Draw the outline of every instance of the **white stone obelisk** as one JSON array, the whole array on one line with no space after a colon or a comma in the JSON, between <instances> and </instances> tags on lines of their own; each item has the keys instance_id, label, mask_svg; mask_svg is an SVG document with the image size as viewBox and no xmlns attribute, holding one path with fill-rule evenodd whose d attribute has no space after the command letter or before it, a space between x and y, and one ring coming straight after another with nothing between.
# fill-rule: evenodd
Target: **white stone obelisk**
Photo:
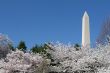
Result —
<instances>
[{"instance_id":1,"label":"white stone obelisk","mask_svg":"<svg viewBox=\"0 0 110 73\"><path fill-rule=\"evenodd\" d=\"M89 21L89 17L86 11L85 12L82 19L82 47L86 48L90 48L90 34Z\"/></svg>"}]
</instances>

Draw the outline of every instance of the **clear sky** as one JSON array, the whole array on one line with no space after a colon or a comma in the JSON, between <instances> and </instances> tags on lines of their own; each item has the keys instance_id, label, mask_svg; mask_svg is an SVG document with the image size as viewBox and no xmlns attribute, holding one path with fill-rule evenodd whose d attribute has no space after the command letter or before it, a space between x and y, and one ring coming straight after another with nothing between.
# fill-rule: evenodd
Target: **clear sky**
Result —
<instances>
[{"instance_id":1,"label":"clear sky","mask_svg":"<svg viewBox=\"0 0 110 73\"><path fill-rule=\"evenodd\" d=\"M101 26L103 22L110 14L110 0L0 0L0 33L2 33L8 35L10 39L14 42L14 45L19 44L17 43L21 40L23 40L25 41L27 46L30 47L31 47L36 44L39 44L52 41L53 42L59 41L63 43L66 43L71 42L72 44L77 43L81 43L82 17L84 12L87 11L89 16L90 16L90 22L91 38L91 42L94 43L99 33Z\"/></svg>"}]
</instances>

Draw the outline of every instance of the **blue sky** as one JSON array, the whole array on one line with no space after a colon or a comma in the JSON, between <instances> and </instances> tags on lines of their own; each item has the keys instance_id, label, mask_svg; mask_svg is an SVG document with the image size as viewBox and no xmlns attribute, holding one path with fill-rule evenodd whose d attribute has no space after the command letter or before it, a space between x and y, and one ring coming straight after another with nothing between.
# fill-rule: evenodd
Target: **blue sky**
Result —
<instances>
[{"instance_id":1,"label":"blue sky","mask_svg":"<svg viewBox=\"0 0 110 73\"><path fill-rule=\"evenodd\" d=\"M96 42L95 41L100 32L101 26L104 21L110 14L110 0L0 0L0 33L2 33L8 35L10 39L14 42L14 45L17 45L20 40L24 40L25 41L27 46L30 47L31 47L36 44L39 44L52 41L53 42L59 41L63 43L66 43L71 42L72 44L77 43L81 43L82 17L84 12L87 11L90 17L90 24L91 36L91 40L92 44Z\"/></svg>"}]
</instances>

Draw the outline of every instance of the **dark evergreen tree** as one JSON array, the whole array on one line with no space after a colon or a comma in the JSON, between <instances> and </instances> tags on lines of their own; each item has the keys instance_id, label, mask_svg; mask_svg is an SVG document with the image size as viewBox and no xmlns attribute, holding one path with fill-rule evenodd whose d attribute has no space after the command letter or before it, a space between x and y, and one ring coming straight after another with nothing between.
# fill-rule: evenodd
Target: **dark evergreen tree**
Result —
<instances>
[{"instance_id":1,"label":"dark evergreen tree","mask_svg":"<svg viewBox=\"0 0 110 73\"><path fill-rule=\"evenodd\" d=\"M81 49L80 45L79 44L75 44L74 47L76 50L77 51Z\"/></svg>"},{"instance_id":2,"label":"dark evergreen tree","mask_svg":"<svg viewBox=\"0 0 110 73\"><path fill-rule=\"evenodd\" d=\"M32 47L31 51L34 53L46 53L46 52L43 46L34 45L36 46Z\"/></svg>"},{"instance_id":3,"label":"dark evergreen tree","mask_svg":"<svg viewBox=\"0 0 110 73\"><path fill-rule=\"evenodd\" d=\"M13 45L12 44L8 44L10 49L10 50L15 51L15 49Z\"/></svg>"},{"instance_id":4,"label":"dark evergreen tree","mask_svg":"<svg viewBox=\"0 0 110 73\"><path fill-rule=\"evenodd\" d=\"M47 50L48 49L52 48L50 47L46 44L43 45L35 45L35 46L31 48L31 52L35 53L44 54L45 54L46 57L50 59L51 59L51 54L48 53Z\"/></svg>"},{"instance_id":5,"label":"dark evergreen tree","mask_svg":"<svg viewBox=\"0 0 110 73\"><path fill-rule=\"evenodd\" d=\"M17 48L22 51L25 52L26 52L27 48L24 41L20 41L20 42Z\"/></svg>"}]
</instances>

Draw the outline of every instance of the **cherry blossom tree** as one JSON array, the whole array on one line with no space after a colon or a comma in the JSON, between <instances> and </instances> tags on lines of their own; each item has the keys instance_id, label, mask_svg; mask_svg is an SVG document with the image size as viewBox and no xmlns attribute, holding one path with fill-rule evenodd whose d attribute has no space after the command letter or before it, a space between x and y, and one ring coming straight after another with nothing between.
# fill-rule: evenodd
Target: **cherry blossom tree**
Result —
<instances>
[{"instance_id":1,"label":"cherry blossom tree","mask_svg":"<svg viewBox=\"0 0 110 73\"><path fill-rule=\"evenodd\" d=\"M47 67L49 63L49 60L44 58L39 54L35 53L37 54L27 53L22 52L24 51L17 50L15 51L11 51L13 52L9 53L5 59L0 60L0 72L3 73L47 73L48 71L48 67Z\"/></svg>"},{"instance_id":2,"label":"cherry blossom tree","mask_svg":"<svg viewBox=\"0 0 110 73\"><path fill-rule=\"evenodd\" d=\"M95 48L82 48L78 50L74 47L76 45L72 45L70 44L66 45L61 43L53 43L51 44L47 44L50 49L46 49L46 52L50 54L51 56L51 58L45 57L43 54L35 53L28 52L24 53L24 52L19 50L13 51L11 51L8 53L6 58L2 58L0 61L0 73L110 73L110 44L105 45L99 45Z\"/></svg>"},{"instance_id":3,"label":"cherry blossom tree","mask_svg":"<svg viewBox=\"0 0 110 73\"><path fill-rule=\"evenodd\" d=\"M107 18L102 25L102 27L98 37L97 38L96 42L99 44L103 44L102 45L106 44L106 41L108 43L109 42L110 44L110 38L109 40L110 32L110 18Z\"/></svg>"},{"instance_id":4,"label":"cherry blossom tree","mask_svg":"<svg viewBox=\"0 0 110 73\"><path fill-rule=\"evenodd\" d=\"M110 45L102 46L98 46L98 48L95 48L85 49L86 48L82 49L78 50L80 51L76 51L74 47L72 46L74 45L66 45L59 43L53 46L49 45L51 46L53 50L50 51L51 54L53 59L54 59L53 63L55 63L49 67L52 69L50 70L54 72L69 73L102 73L106 72L104 73L109 73L110 71L110 51L109 47L110 49Z\"/></svg>"},{"instance_id":5,"label":"cherry blossom tree","mask_svg":"<svg viewBox=\"0 0 110 73\"><path fill-rule=\"evenodd\" d=\"M12 45L12 41L8 38L8 36L1 34L0 35L0 58L2 58L6 57L6 55L10 52L11 48L10 45Z\"/></svg>"}]
</instances>

